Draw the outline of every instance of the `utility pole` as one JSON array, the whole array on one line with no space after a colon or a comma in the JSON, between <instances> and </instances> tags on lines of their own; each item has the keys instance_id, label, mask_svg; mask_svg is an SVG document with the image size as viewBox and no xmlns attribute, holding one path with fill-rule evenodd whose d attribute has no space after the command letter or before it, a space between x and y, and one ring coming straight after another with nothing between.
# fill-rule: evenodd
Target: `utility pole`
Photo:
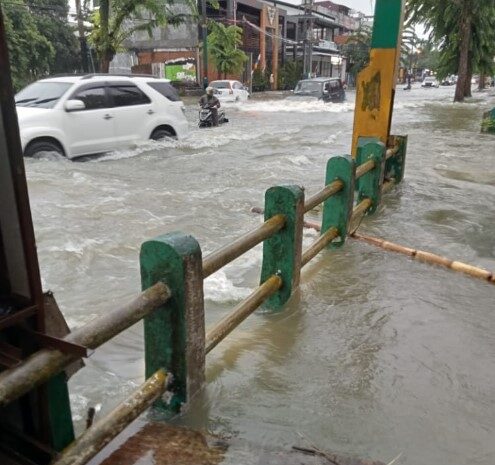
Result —
<instances>
[{"instance_id":1,"label":"utility pole","mask_svg":"<svg viewBox=\"0 0 495 465\"><path fill-rule=\"evenodd\" d=\"M309 77L312 71L312 67L313 31L313 0L304 0L304 10L303 33L303 73L305 78Z\"/></svg>"},{"instance_id":2,"label":"utility pole","mask_svg":"<svg viewBox=\"0 0 495 465\"><path fill-rule=\"evenodd\" d=\"M81 0L75 0L76 14L78 33L80 45L81 59L82 68L85 73L89 72L88 55L88 49L85 35L84 24L82 15Z\"/></svg>"},{"instance_id":3,"label":"utility pole","mask_svg":"<svg viewBox=\"0 0 495 465\"><path fill-rule=\"evenodd\" d=\"M202 10L202 24L201 28L202 32L203 52L203 80L202 84L204 86L208 84L208 49L207 40L208 30L207 25L206 2L208 0L202 0L201 6Z\"/></svg>"}]
</instances>

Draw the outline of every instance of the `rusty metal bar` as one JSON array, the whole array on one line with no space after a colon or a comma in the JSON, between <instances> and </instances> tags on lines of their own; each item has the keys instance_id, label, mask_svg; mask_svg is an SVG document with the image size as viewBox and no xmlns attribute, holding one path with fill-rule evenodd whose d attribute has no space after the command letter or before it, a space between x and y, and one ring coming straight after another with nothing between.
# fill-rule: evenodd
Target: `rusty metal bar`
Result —
<instances>
[{"instance_id":1,"label":"rusty metal bar","mask_svg":"<svg viewBox=\"0 0 495 465\"><path fill-rule=\"evenodd\" d=\"M362 215L371 207L372 203L372 201L368 198L364 198L359 204L354 207L351 219L351 221L353 221Z\"/></svg>"},{"instance_id":2,"label":"rusty metal bar","mask_svg":"<svg viewBox=\"0 0 495 465\"><path fill-rule=\"evenodd\" d=\"M93 349L98 347L151 313L171 297L171 292L167 285L160 282L140 294L133 300L122 308L115 309L103 314L81 327L75 330L63 339L67 341ZM0 407L4 406L47 381L60 372L69 364L77 358L73 355L63 353L57 350L43 349L30 356L21 365L5 371L0 374Z\"/></svg>"},{"instance_id":3,"label":"rusty metal bar","mask_svg":"<svg viewBox=\"0 0 495 465\"><path fill-rule=\"evenodd\" d=\"M257 288L254 292L238 305L234 309L231 313L217 323L206 335L206 345L205 352L208 353L243 321L252 313L270 296L280 289L283 283L281 278L277 275L273 275Z\"/></svg>"},{"instance_id":4,"label":"rusty metal bar","mask_svg":"<svg viewBox=\"0 0 495 465\"><path fill-rule=\"evenodd\" d=\"M304 207L304 212L306 213L314 208L326 200L333 195L340 191L344 186L343 182L336 180L322 189L322 190L316 193L312 196L306 200Z\"/></svg>"},{"instance_id":5,"label":"rusty metal bar","mask_svg":"<svg viewBox=\"0 0 495 465\"><path fill-rule=\"evenodd\" d=\"M333 195L340 191L343 187L343 182L336 180L306 200L305 205L305 214L326 200ZM356 169L356 179L357 179L373 169L375 166L374 162L370 161L370 162L365 163ZM387 149L386 154L386 160L394 156L398 153L399 147L397 144L397 146Z\"/></svg>"},{"instance_id":6,"label":"rusty metal bar","mask_svg":"<svg viewBox=\"0 0 495 465\"><path fill-rule=\"evenodd\" d=\"M330 228L313 243L309 248L304 251L302 258L302 266L304 266L308 263L322 250L332 241L339 236L339 231L335 228Z\"/></svg>"},{"instance_id":7,"label":"rusty metal bar","mask_svg":"<svg viewBox=\"0 0 495 465\"><path fill-rule=\"evenodd\" d=\"M386 160L396 155L398 152L401 146L397 145L396 146L389 148L386 151Z\"/></svg>"},{"instance_id":8,"label":"rusty metal bar","mask_svg":"<svg viewBox=\"0 0 495 465\"><path fill-rule=\"evenodd\" d=\"M284 215L275 215L257 228L242 236L233 242L211 253L203 259L203 278L206 278L257 245L273 235L284 227L286 219Z\"/></svg>"},{"instance_id":9,"label":"rusty metal bar","mask_svg":"<svg viewBox=\"0 0 495 465\"><path fill-rule=\"evenodd\" d=\"M154 374L125 400L111 412L88 429L75 441L63 451L53 465L84 465L91 459L122 431L125 427L139 416L143 412L160 396L164 393L168 386L167 376L164 370L160 369Z\"/></svg>"},{"instance_id":10,"label":"rusty metal bar","mask_svg":"<svg viewBox=\"0 0 495 465\"><path fill-rule=\"evenodd\" d=\"M387 180L386 182L385 180L382 186L382 194L384 194L388 192L394 187L395 183L395 181L391 180Z\"/></svg>"},{"instance_id":11,"label":"rusty metal bar","mask_svg":"<svg viewBox=\"0 0 495 465\"><path fill-rule=\"evenodd\" d=\"M375 168L375 164L373 160L370 160L360 165L356 168L356 172L355 179L357 179Z\"/></svg>"}]
</instances>

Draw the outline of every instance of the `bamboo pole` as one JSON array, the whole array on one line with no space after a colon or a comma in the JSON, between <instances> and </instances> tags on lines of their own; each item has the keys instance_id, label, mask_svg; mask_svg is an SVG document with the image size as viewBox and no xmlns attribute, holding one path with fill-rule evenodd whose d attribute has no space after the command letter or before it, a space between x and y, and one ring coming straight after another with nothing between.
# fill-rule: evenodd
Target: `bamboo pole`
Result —
<instances>
[{"instance_id":1,"label":"bamboo pole","mask_svg":"<svg viewBox=\"0 0 495 465\"><path fill-rule=\"evenodd\" d=\"M203 259L203 279L214 273L229 263L268 238L283 228L286 220L284 215L279 214L274 216L255 229L242 236L233 242L213 252Z\"/></svg>"},{"instance_id":2,"label":"bamboo pole","mask_svg":"<svg viewBox=\"0 0 495 465\"><path fill-rule=\"evenodd\" d=\"M389 251L402 254L425 263L442 266L449 269L495 284L495 273L485 269L437 255L429 252L419 250L404 246L378 238L354 232L349 235L354 239L359 240L383 249ZM353 211L352 220L354 221L361 215L363 215L369 206L369 199L364 199L360 204L355 207ZM321 232L321 225L315 222L304 221L304 227L316 230ZM384 184L384 188L388 188L388 185L393 185L392 180ZM306 250L303 256L303 263L305 265L304 258L307 252ZM253 208L252 211L257 211Z\"/></svg>"},{"instance_id":3,"label":"bamboo pole","mask_svg":"<svg viewBox=\"0 0 495 465\"><path fill-rule=\"evenodd\" d=\"M160 396L164 393L167 388L167 376L164 370L160 369L147 380L123 402L107 415L88 429L62 452L58 458L52 465L84 465L91 459L143 412Z\"/></svg>"},{"instance_id":4,"label":"bamboo pole","mask_svg":"<svg viewBox=\"0 0 495 465\"><path fill-rule=\"evenodd\" d=\"M269 278L241 303L228 315L217 323L206 335L206 345L205 352L208 353L243 321L252 313L271 295L281 288L282 284L282 279L278 276L274 275Z\"/></svg>"},{"instance_id":5,"label":"bamboo pole","mask_svg":"<svg viewBox=\"0 0 495 465\"><path fill-rule=\"evenodd\" d=\"M398 244L362 234L354 233L351 237L383 249L389 251L406 255L414 259L427 263L437 265L477 278L487 281L495 285L495 276L493 272L461 262L452 260L442 256L428 252L410 248Z\"/></svg>"},{"instance_id":6,"label":"bamboo pole","mask_svg":"<svg viewBox=\"0 0 495 465\"><path fill-rule=\"evenodd\" d=\"M167 285L160 282L140 294L132 301L123 307L115 309L103 314L66 336L65 340L93 349L98 347L151 313L171 297L171 292ZM0 375L0 407L5 406L38 386L46 382L61 371L69 364L77 358L73 355L63 353L54 349L43 349L30 356L20 365L11 369L3 371Z\"/></svg>"}]
</instances>

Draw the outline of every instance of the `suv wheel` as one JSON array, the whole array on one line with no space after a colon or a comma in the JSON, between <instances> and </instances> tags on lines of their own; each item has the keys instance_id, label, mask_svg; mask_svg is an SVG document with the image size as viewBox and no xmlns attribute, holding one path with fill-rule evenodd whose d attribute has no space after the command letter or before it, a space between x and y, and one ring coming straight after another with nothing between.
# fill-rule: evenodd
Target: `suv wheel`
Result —
<instances>
[{"instance_id":1,"label":"suv wheel","mask_svg":"<svg viewBox=\"0 0 495 465\"><path fill-rule=\"evenodd\" d=\"M153 132L150 137L150 139L157 141L162 140L168 138L173 138L176 136L168 129L162 128L158 128L153 131Z\"/></svg>"},{"instance_id":2,"label":"suv wheel","mask_svg":"<svg viewBox=\"0 0 495 465\"><path fill-rule=\"evenodd\" d=\"M28 145L24 152L24 157L33 157L38 155L43 152L56 152L59 156L64 156L63 150L60 145L54 142L46 140L41 140L39 141L34 141Z\"/></svg>"}]
</instances>

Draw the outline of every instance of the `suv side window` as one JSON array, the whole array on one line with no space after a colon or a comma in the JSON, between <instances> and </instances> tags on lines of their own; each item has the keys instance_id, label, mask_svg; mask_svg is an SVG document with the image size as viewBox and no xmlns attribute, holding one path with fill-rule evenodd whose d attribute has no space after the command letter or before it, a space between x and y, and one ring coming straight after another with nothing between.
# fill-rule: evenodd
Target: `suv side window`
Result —
<instances>
[{"instance_id":1,"label":"suv side window","mask_svg":"<svg viewBox=\"0 0 495 465\"><path fill-rule=\"evenodd\" d=\"M148 104L152 101L136 86L132 84L123 83L121 84L114 84L110 85L109 89L111 98L113 102L114 107L130 106Z\"/></svg>"},{"instance_id":2,"label":"suv side window","mask_svg":"<svg viewBox=\"0 0 495 465\"><path fill-rule=\"evenodd\" d=\"M178 92L172 85L167 82L146 82L149 86L171 101L180 101L180 97Z\"/></svg>"},{"instance_id":3,"label":"suv side window","mask_svg":"<svg viewBox=\"0 0 495 465\"><path fill-rule=\"evenodd\" d=\"M242 90L243 88L242 84L238 82L234 82L233 85L234 89L237 89Z\"/></svg>"},{"instance_id":4,"label":"suv side window","mask_svg":"<svg viewBox=\"0 0 495 465\"><path fill-rule=\"evenodd\" d=\"M105 86L98 87L88 88L78 91L70 97L70 99L79 100L83 101L86 107L85 110L89 110L107 108L109 107L107 98L106 93Z\"/></svg>"},{"instance_id":5,"label":"suv side window","mask_svg":"<svg viewBox=\"0 0 495 465\"><path fill-rule=\"evenodd\" d=\"M332 80L334 81L330 81L331 88L334 90L337 90L341 88L340 81L338 80Z\"/></svg>"}]
</instances>

